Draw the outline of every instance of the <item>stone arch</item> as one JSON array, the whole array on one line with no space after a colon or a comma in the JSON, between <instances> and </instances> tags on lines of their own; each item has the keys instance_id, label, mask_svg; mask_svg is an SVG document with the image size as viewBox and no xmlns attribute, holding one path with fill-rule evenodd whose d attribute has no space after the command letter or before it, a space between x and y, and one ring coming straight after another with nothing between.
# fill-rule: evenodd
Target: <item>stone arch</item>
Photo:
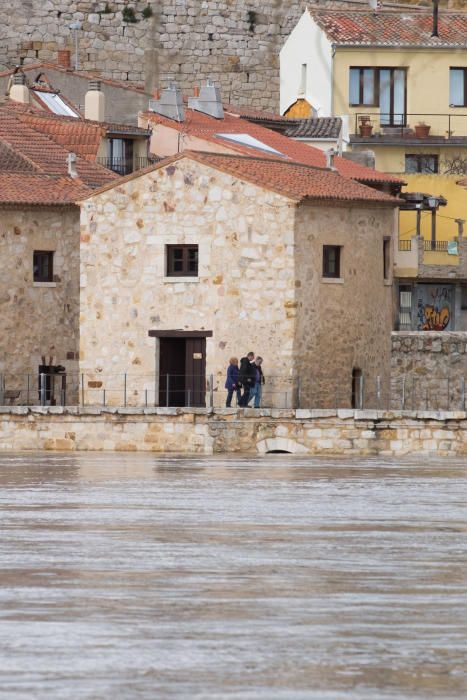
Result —
<instances>
[{"instance_id":1,"label":"stone arch","mask_svg":"<svg viewBox=\"0 0 467 700\"><path fill-rule=\"evenodd\" d=\"M274 437L272 438L267 438L262 440L257 443L257 449L260 454L264 454L274 452L282 452L294 454L307 454L309 451L304 445L288 438L282 437Z\"/></svg>"}]
</instances>

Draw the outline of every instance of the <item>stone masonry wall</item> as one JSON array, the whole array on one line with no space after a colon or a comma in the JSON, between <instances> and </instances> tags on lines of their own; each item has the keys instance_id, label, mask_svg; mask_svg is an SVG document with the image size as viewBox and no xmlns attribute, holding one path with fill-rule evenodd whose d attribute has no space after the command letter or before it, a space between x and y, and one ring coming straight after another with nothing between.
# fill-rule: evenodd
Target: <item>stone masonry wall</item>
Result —
<instances>
[{"instance_id":1,"label":"stone masonry wall","mask_svg":"<svg viewBox=\"0 0 467 700\"><path fill-rule=\"evenodd\" d=\"M209 77L222 87L224 99L237 103L278 110L279 93L279 51L304 9L304 0L216 0L89 0L18 0L13 4L7 0L0 0L0 70L22 62L55 60L57 48L67 45L73 46L74 36L68 25L78 20L83 23L79 35L80 68L101 71L104 77L145 82L149 90L157 84L165 85L169 77L176 78L184 90L192 89L193 84ZM466 0L449 0L452 6L461 6ZM320 6L333 5L332 0L321 0ZM345 4L353 8L362 6L356 1Z\"/></svg>"},{"instance_id":2,"label":"stone masonry wall","mask_svg":"<svg viewBox=\"0 0 467 700\"><path fill-rule=\"evenodd\" d=\"M291 376L295 322L293 306L295 292L293 241L294 204L281 196L254 186L184 157L169 166L158 169L91 198L83 205L81 231L81 335L80 370L93 381L105 383L129 373L133 394L127 398L137 404L146 390L150 404L154 404L155 339L148 337L149 330L167 330L212 331L206 342L207 375L214 374L224 403L225 372L230 356L240 357L251 349L264 356L270 383L274 375ZM166 277L166 245L199 245L199 277ZM108 391L108 400L121 401L121 395Z\"/></svg>"},{"instance_id":3,"label":"stone masonry wall","mask_svg":"<svg viewBox=\"0 0 467 700\"><path fill-rule=\"evenodd\" d=\"M412 410L432 409L453 410L463 410L466 404L467 358L467 332L404 332L392 332L391 381L392 408L402 408Z\"/></svg>"},{"instance_id":4,"label":"stone masonry wall","mask_svg":"<svg viewBox=\"0 0 467 700\"><path fill-rule=\"evenodd\" d=\"M78 321L79 299L79 211L77 207L35 207L31 209L4 208L0 214L0 259L3 265L0 286L0 372L5 378L7 390L26 389L28 373L35 381L42 356L46 356L46 365L53 357L53 364L63 364L69 373L75 371L78 365L79 337ZM54 251L54 283L38 283L33 281L33 250ZM24 394L19 401L27 400Z\"/></svg>"},{"instance_id":5,"label":"stone masonry wall","mask_svg":"<svg viewBox=\"0 0 467 700\"><path fill-rule=\"evenodd\" d=\"M33 450L57 450L66 451L83 450L136 452L141 451L187 454L239 453L256 455L279 450L301 455L326 455L358 456L373 455L398 456L412 454L447 456L467 456L467 412L398 412L334 410L243 410L225 409L217 411L194 409L78 408L0 407L0 451Z\"/></svg>"}]
</instances>

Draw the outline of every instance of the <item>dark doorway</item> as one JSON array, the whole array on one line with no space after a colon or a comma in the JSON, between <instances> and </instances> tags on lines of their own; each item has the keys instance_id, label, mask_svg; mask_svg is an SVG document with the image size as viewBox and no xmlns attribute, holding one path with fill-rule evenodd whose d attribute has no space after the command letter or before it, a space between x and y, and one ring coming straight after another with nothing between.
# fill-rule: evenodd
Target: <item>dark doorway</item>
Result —
<instances>
[{"instance_id":1,"label":"dark doorway","mask_svg":"<svg viewBox=\"0 0 467 700\"><path fill-rule=\"evenodd\" d=\"M182 334L175 336L159 336L159 406L183 406L204 407L206 399L206 338L189 335L184 336Z\"/></svg>"},{"instance_id":2,"label":"dark doorway","mask_svg":"<svg viewBox=\"0 0 467 700\"><path fill-rule=\"evenodd\" d=\"M357 409L362 409L363 400L362 396L363 392L363 381L362 370L358 368L353 368L352 373L352 391L351 402L352 408Z\"/></svg>"}]
</instances>

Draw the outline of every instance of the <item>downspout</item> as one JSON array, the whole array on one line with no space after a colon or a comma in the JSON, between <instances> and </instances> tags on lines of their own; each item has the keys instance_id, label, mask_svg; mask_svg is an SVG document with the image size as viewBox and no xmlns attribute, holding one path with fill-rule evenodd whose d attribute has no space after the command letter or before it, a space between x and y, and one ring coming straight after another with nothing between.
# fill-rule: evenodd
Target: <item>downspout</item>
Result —
<instances>
[{"instance_id":1,"label":"downspout","mask_svg":"<svg viewBox=\"0 0 467 700\"><path fill-rule=\"evenodd\" d=\"M336 47L335 44L332 44L331 63L331 74L330 78L331 82L331 115L329 116L335 116L334 111L335 106L334 103L334 59L336 51Z\"/></svg>"}]
</instances>

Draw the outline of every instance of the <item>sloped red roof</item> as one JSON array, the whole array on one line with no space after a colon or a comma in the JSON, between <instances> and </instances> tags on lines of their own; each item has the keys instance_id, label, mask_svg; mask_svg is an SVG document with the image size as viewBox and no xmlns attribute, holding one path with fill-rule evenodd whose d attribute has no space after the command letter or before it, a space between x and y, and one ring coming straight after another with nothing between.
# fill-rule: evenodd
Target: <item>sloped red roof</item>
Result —
<instances>
[{"instance_id":1,"label":"sloped red roof","mask_svg":"<svg viewBox=\"0 0 467 700\"><path fill-rule=\"evenodd\" d=\"M441 10L439 14L439 37L432 37L433 17L431 9L419 10L390 10L385 8L377 11L369 10L311 10L310 14L316 23L325 33L333 44L351 46L380 46L435 47L467 47L467 13Z\"/></svg>"},{"instance_id":2,"label":"sloped red roof","mask_svg":"<svg viewBox=\"0 0 467 700\"><path fill-rule=\"evenodd\" d=\"M91 194L91 189L78 180L73 180L69 177L55 177L42 174L33 174L0 172L0 205L19 205L60 206L74 204L77 200L85 198Z\"/></svg>"},{"instance_id":3,"label":"sloped red roof","mask_svg":"<svg viewBox=\"0 0 467 700\"><path fill-rule=\"evenodd\" d=\"M101 193L150 173L164 168L182 159L186 158L226 173L234 177L275 192L295 201L314 200L339 201L361 203L376 203L394 207L400 206L400 200L396 198L342 176L336 172L295 162L267 158L222 154L198 151L185 151L172 157L162 160L156 165L119 179L116 183L105 186L89 194L90 197Z\"/></svg>"},{"instance_id":4,"label":"sloped red roof","mask_svg":"<svg viewBox=\"0 0 467 700\"><path fill-rule=\"evenodd\" d=\"M149 111L144 112L142 116L147 119L149 123L167 126L185 134L203 139L221 146L228 153L276 158L275 154L259 153L257 149L222 138L218 134L247 134L279 152L286 159L318 167L326 167L326 157L324 152L307 144L301 143L255 123L225 113L224 119L216 119L205 114L191 109L185 109L185 121L180 123ZM334 160L334 166L341 175L362 182L403 184L400 178L380 172L343 158L336 156Z\"/></svg>"},{"instance_id":5,"label":"sloped red roof","mask_svg":"<svg viewBox=\"0 0 467 700\"><path fill-rule=\"evenodd\" d=\"M59 64L53 62L41 61L41 62L25 64L20 67L23 72L35 71L48 68L62 73L69 74L87 81L92 80L98 80L102 83L115 87L143 94L150 94L145 92L144 86L140 83L133 81L128 81L113 79L102 77L98 71L89 71L81 70L77 71L71 68L65 68ZM0 77L12 75L16 70L16 68L11 68L0 72Z\"/></svg>"},{"instance_id":6,"label":"sloped red roof","mask_svg":"<svg viewBox=\"0 0 467 700\"><path fill-rule=\"evenodd\" d=\"M0 140L4 145L4 154L7 150L14 151L22 162L28 162L36 172L54 176L67 176L68 170L67 158L69 151L47 135L24 122L17 113L8 108L0 107ZM82 182L89 187L98 187L119 178L116 174L95 163L89 162L83 158L78 157L76 164L78 175ZM0 163L1 170L8 171L11 167L5 157Z\"/></svg>"},{"instance_id":7,"label":"sloped red roof","mask_svg":"<svg viewBox=\"0 0 467 700\"><path fill-rule=\"evenodd\" d=\"M133 125L117 124L110 122L101 122L68 116L58 115L48 112L41 111L30 106L9 100L3 107L12 111L19 120L35 129L47 135L60 145L91 162L95 162L102 139L109 134L117 134L121 133L147 137L148 131Z\"/></svg>"}]
</instances>

